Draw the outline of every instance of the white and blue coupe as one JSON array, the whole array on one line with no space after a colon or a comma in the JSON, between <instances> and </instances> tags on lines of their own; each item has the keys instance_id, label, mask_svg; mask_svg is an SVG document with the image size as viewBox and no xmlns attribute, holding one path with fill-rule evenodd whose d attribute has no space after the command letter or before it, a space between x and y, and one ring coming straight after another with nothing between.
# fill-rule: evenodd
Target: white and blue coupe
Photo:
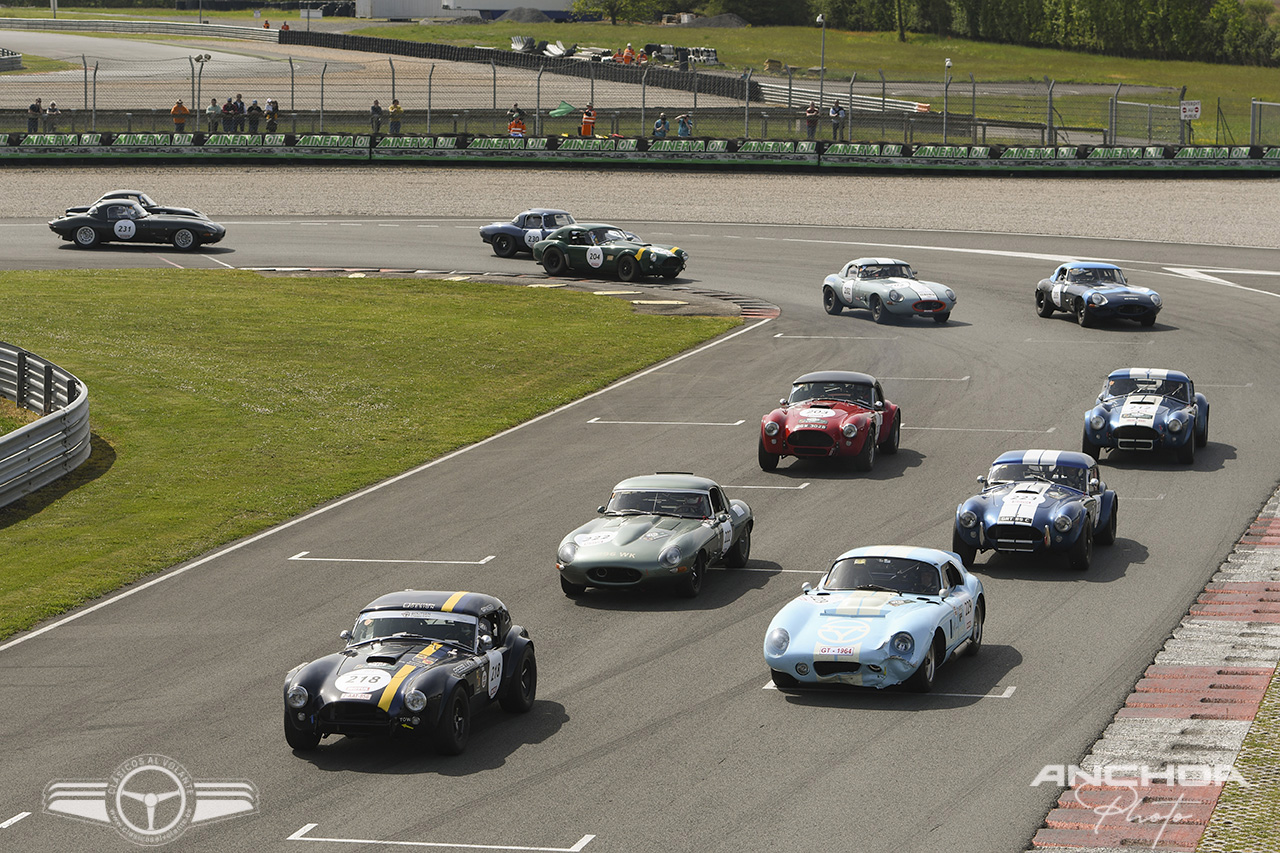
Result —
<instances>
[{"instance_id":1,"label":"white and blue coupe","mask_svg":"<svg viewBox=\"0 0 1280 853\"><path fill-rule=\"evenodd\" d=\"M938 668L958 653L976 655L981 645L987 605L980 580L965 570L957 554L934 549L903 546L873 546L854 549L841 555L815 588L805 582L802 594L787 604L771 621L762 650L774 684L780 688L838 684L880 688L900 684L923 693L932 689Z\"/></svg>"},{"instance_id":2,"label":"white and blue coupe","mask_svg":"<svg viewBox=\"0 0 1280 853\"><path fill-rule=\"evenodd\" d=\"M1186 373L1167 369L1123 368L1109 374L1095 406L1085 414L1082 452L1097 460L1105 448L1140 451L1172 450L1182 464L1193 464L1196 448L1207 446L1209 405L1204 395L1197 392Z\"/></svg>"}]
</instances>

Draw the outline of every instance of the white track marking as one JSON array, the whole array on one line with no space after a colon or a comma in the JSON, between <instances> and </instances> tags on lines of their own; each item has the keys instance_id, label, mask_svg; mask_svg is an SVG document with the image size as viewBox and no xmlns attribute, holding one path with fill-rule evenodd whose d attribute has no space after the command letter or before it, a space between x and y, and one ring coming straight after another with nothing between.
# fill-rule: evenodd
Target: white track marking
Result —
<instances>
[{"instance_id":1,"label":"white track marking","mask_svg":"<svg viewBox=\"0 0 1280 853\"><path fill-rule=\"evenodd\" d=\"M881 380L900 381L916 381L939 382L965 382L971 379L970 374L959 378L923 377L880 377Z\"/></svg>"},{"instance_id":2,"label":"white track marking","mask_svg":"<svg viewBox=\"0 0 1280 853\"><path fill-rule=\"evenodd\" d=\"M470 445L464 447L328 504L313 511L289 520L144 582L0 645L1 652L46 633L212 561L364 497L535 424L645 377L762 327L775 318L765 318L753 324L718 338L702 346L624 378L606 387Z\"/></svg>"},{"instance_id":3,"label":"white track marking","mask_svg":"<svg viewBox=\"0 0 1280 853\"><path fill-rule=\"evenodd\" d=\"M181 269L186 269L182 266L161 256L160 260L176 268Z\"/></svg>"},{"instance_id":4,"label":"white track marking","mask_svg":"<svg viewBox=\"0 0 1280 853\"><path fill-rule=\"evenodd\" d=\"M1006 699L1011 698L1017 687L1011 686L1006 688L1000 693L993 692L985 694L961 693L933 692L926 694L918 694L922 696L939 696L988 699ZM767 690L778 690L777 686L771 680L761 688Z\"/></svg>"},{"instance_id":5,"label":"white track marking","mask_svg":"<svg viewBox=\"0 0 1280 853\"><path fill-rule=\"evenodd\" d=\"M509 845L499 845L449 842L397 841L328 837L312 837L307 834L319 824L309 822L291 835L285 840L372 845L489 850L532 851L536 853L579 853L596 837L593 833L585 835L571 847L561 848Z\"/></svg>"},{"instance_id":6,"label":"white track marking","mask_svg":"<svg viewBox=\"0 0 1280 853\"><path fill-rule=\"evenodd\" d=\"M1046 430L1034 429L1013 429L989 428L932 427L907 426L902 426L901 430L930 431L951 431L974 432L1019 433L1038 433L1049 434L1056 431L1056 427L1051 427Z\"/></svg>"},{"instance_id":7,"label":"white track marking","mask_svg":"<svg viewBox=\"0 0 1280 853\"><path fill-rule=\"evenodd\" d=\"M1165 493L1161 493L1154 497L1133 497L1128 495L1124 496L1126 501L1160 501L1164 500L1166 496Z\"/></svg>"},{"instance_id":8,"label":"white track marking","mask_svg":"<svg viewBox=\"0 0 1280 853\"><path fill-rule=\"evenodd\" d=\"M776 339L780 338L793 339L819 339L842 340L896 340L901 336L845 336L823 335L790 335L779 333L772 336Z\"/></svg>"},{"instance_id":9,"label":"white track marking","mask_svg":"<svg viewBox=\"0 0 1280 853\"><path fill-rule=\"evenodd\" d=\"M1280 293L1253 288L1233 283L1207 273L1214 272L1235 275L1261 275L1272 276L1280 274L1273 271L1230 270L1165 267L1167 271L1196 281L1213 284L1218 286L1241 290L1275 298L1280 298Z\"/></svg>"},{"instance_id":10,"label":"white track marking","mask_svg":"<svg viewBox=\"0 0 1280 853\"><path fill-rule=\"evenodd\" d=\"M811 482L805 482L797 486L761 485L750 485L722 486L722 488L731 490L744 489L792 490L802 490L809 486Z\"/></svg>"},{"instance_id":11,"label":"white track marking","mask_svg":"<svg viewBox=\"0 0 1280 853\"><path fill-rule=\"evenodd\" d=\"M730 427L742 425L746 421L742 419L731 423L701 422L678 422L656 421L620 421L602 420L598 417L589 420L587 423L591 424L636 425L676 425L699 426L726 426Z\"/></svg>"},{"instance_id":12,"label":"white track marking","mask_svg":"<svg viewBox=\"0 0 1280 853\"><path fill-rule=\"evenodd\" d=\"M1105 344L1128 345L1152 345L1155 340L1149 339L1144 341L1120 339L1114 340L1095 340L1088 341L1088 345L1092 346ZM1023 341L1029 343L1072 345L1079 345L1081 340L1061 339L1042 339L1028 338Z\"/></svg>"},{"instance_id":13,"label":"white track marking","mask_svg":"<svg viewBox=\"0 0 1280 853\"><path fill-rule=\"evenodd\" d=\"M0 824L0 829L6 829L22 820L30 815L30 812L21 812L16 815L8 819Z\"/></svg>"},{"instance_id":14,"label":"white track marking","mask_svg":"<svg viewBox=\"0 0 1280 853\"><path fill-rule=\"evenodd\" d=\"M311 557L309 551L304 551L287 558L292 561L307 561L355 563L425 564L450 565L484 565L496 558L494 554L477 561L446 560L396 559L342 558Z\"/></svg>"},{"instance_id":15,"label":"white track marking","mask_svg":"<svg viewBox=\"0 0 1280 853\"><path fill-rule=\"evenodd\" d=\"M207 255L200 255L203 257L228 269L235 269L235 267L222 261Z\"/></svg>"},{"instance_id":16,"label":"white track marking","mask_svg":"<svg viewBox=\"0 0 1280 853\"><path fill-rule=\"evenodd\" d=\"M1253 387L1254 383L1250 382L1242 385L1236 384L1202 384L1198 387L1205 388L1224 388L1241 389Z\"/></svg>"},{"instance_id":17,"label":"white track marking","mask_svg":"<svg viewBox=\"0 0 1280 853\"><path fill-rule=\"evenodd\" d=\"M708 570L715 571L738 572L749 572L768 573L772 574L783 573L816 574L824 574L827 570L807 570L785 569L759 568L749 568L745 567L735 568L729 568L721 566L713 566Z\"/></svg>"}]
</instances>

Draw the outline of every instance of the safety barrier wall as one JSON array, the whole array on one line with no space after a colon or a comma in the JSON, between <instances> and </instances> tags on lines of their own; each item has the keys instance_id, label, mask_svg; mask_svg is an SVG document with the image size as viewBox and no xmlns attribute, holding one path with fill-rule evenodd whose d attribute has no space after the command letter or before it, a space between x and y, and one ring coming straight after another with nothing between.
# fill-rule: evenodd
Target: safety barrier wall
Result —
<instances>
[{"instance_id":1,"label":"safety barrier wall","mask_svg":"<svg viewBox=\"0 0 1280 853\"><path fill-rule=\"evenodd\" d=\"M994 173L1215 173L1230 172L1275 177L1280 168L1280 147L1075 146L1033 147L912 145L789 140L600 138L571 136L516 138L462 134L407 136L352 134L121 133L21 134L0 135L0 164L48 160L87 162L158 159L198 162L216 160L317 160L383 163L488 163L525 164L602 163L648 167L680 165L714 168L777 166L800 169L911 172L928 171Z\"/></svg>"},{"instance_id":2,"label":"safety barrier wall","mask_svg":"<svg viewBox=\"0 0 1280 853\"><path fill-rule=\"evenodd\" d=\"M89 402L87 390L80 380L48 361L20 347L0 342L0 394L24 408L42 415L41 419L0 437L0 506L5 506L50 483L74 469L90 456Z\"/></svg>"},{"instance_id":3,"label":"safety barrier wall","mask_svg":"<svg viewBox=\"0 0 1280 853\"><path fill-rule=\"evenodd\" d=\"M117 21L28 18L0 18L0 29L88 32L101 32L135 34L160 34L193 37L226 38L244 39L277 42L279 35L278 31L268 29L205 23L186 23L155 21Z\"/></svg>"}]
</instances>

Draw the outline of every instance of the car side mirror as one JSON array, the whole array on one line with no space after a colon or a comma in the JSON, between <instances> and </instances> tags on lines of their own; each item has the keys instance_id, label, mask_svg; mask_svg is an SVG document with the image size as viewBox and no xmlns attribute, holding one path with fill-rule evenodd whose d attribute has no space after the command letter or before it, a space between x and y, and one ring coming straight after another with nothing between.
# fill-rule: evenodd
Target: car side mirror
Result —
<instances>
[{"instance_id":1,"label":"car side mirror","mask_svg":"<svg viewBox=\"0 0 1280 853\"><path fill-rule=\"evenodd\" d=\"M1089 487L1092 489L1096 489L1100 488L1101 481L1097 478L1091 478L1089 481Z\"/></svg>"},{"instance_id":2,"label":"car side mirror","mask_svg":"<svg viewBox=\"0 0 1280 853\"><path fill-rule=\"evenodd\" d=\"M877 411L883 411L885 407L884 401L878 400L873 404L873 408Z\"/></svg>"},{"instance_id":3,"label":"car side mirror","mask_svg":"<svg viewBox=\"0 0 1280 853\"><path fill-rule=\"evenodd\" d=\"M806 594L810 593L813 588L811 584L807 581L802 583L802 594Z\"/></svg>"},{"instance_id":4,"label":"car side mirror","mask_svg":"<svg viewBox=\"0 0 1280 853\"><path fill-rule=\"evenodd\" d=\"M350 642L353 638L353 633L349 630L344 630L339 633L339 638L345 641Z\"/></svg>"},{"instance_id":5,"label":"car side mirror","mask_svg":"<svg viewBox=\"0 0 1280 853\"><path fill-rule=\"evenodd\" d=\"M730 521L730 515L726 512L719 512L716 517L717 522L723 523Z\"/></svg>"},{"instance_id":6,"label":"car side mirror","mask_svg":"<svg viewBox=\"0 0 1280 853\"><path fill-rule=\"evenodd\" d=\"M938 594L940 599L946 599L949 595L949 589L943 587Z\"/></svg>"},{"instance_id":7,"label":"car side mirror","mask_svg":"<svg viewBox=\"0 0 1280 853\"><path fill-rule=\"evenodd\" d=\"M492 636L485 634L479 638L479 651L483 653L489 651L493 648L494 644Z\"/></svg>"},{"instance_id":8,"label":"car side mirror","mask_svg":"<svg viewBox=\"0 0 1280 853\"><path fill-rule=\"evenodd\" d=\"M976 481L984 486L988 485L987 484L987 477L980 475L976 478Z\"/></svg>"},{"instance_id":9,"label":"car side mirror","mask_svg":"<svg viewBox=\"0 0 1280 853\"><path fill-rule=\"evenodd\" d=\"M781 406L785 406L788 404L788 400L785 398L780 398L779 403Z\"/></svg>"},{"instance_id":10,"label":"car side mirror","mask_svg":"<svg viewBox=\"0 0 1280 853\"><path fill-rule=\"evenodd\" d=\"M597 508L597 513L603 513L607 510L606 509L604 505L602 505Z\"/></svg>"}]
</instances>

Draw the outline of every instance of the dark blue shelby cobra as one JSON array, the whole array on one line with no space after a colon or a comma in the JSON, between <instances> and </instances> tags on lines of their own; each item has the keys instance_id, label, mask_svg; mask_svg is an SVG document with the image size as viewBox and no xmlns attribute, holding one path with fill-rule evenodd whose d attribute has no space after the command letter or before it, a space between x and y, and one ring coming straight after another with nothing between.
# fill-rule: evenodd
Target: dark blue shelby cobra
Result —
<instances>
[{"instance_id":1,"label":"dark blue shelby cobra","mask_svg":"<svg viewBox=\"0 0 1280 853\"><path fill-rule=\"evenodd\" d=\"M1083 452L1098 460L1103 448L1144 451L1173 450L1182 464L1193 464L1196 447L1205 447L1208 436L1209 405L1204 395L1195 392L1192 380L1184 373L1166 369L1124 368L1113 372L1108 376L1095 407L1086 412L1082 446Z\"/></svg>"}]
</instances>

